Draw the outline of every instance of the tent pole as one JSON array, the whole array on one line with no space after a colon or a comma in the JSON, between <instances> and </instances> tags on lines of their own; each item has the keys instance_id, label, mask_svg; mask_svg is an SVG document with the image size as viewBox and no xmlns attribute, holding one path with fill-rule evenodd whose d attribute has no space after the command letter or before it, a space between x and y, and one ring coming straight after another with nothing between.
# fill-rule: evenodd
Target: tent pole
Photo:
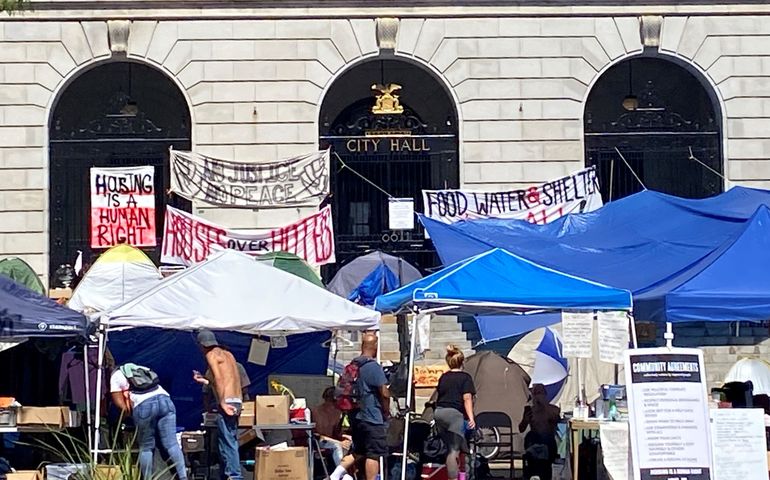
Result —
<instances>
[{"instance_id":1,"label":"tent pole","mask_svg":"<svg viewBox=\"0 0 770 480\"><path fill-rule=\"evenodd\" d=\"M408 443L411 413L412 406L411 401L413 393L413 383L414 357L416 340L417 322L419 314L413 314L412 322L412 329L410 339L410 347L408 361L409 368L408 375L406 409L404 431L404 436L402 450L401 479L406 479L407 460L408 452Z\"/></svg>"},{"instance_id":2,"label":"tent pole","mask_svg":"<svg viewBox=\"0 0 770 480\"><path fill-rule=\"evenodd\" d=\"M637 334L635 326L635 317L633 316L633 312L629 312L629 319L631 331L632 343L634 349L638 349L638 345Z\"/></svg>"},{"instance_id":3,"label":"tent pole","mask_svg":"<svg viewBox=\"0 0 770 480\"><path fill-rule=\"evenodd\" d=\"M85 386L86 400L86 408L85 417L88 435L87 435L89 451L93 448L92 443L93 438L91 434L91 403L90 394L91 396L90 387L89 364L89 352L88 343L86 342L83 347L84 359Z\"/></svg>"},{"instance_id":4,"label":"tent pole","mask_svg":"<svg viewBox=\"0 0 770 480\"><path fill-rule=\"evenodd\" d=\"M92 454L94 464L96 464L98 459L100 435L101 411L101 395L103 379L103 374L104 360L106 345L106 332L103 322L100 322L99 332L98 336L99 340L98 355L98 365L96 391L97 393L96 398L94 428L93 436L94 438Z\"/></svg>"}]
</instances>

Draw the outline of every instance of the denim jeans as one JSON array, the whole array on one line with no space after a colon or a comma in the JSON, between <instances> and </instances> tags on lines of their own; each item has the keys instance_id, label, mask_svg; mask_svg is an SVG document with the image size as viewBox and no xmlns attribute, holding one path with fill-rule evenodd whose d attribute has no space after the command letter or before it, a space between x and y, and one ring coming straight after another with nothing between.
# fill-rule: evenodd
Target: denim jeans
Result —
<instances>
[{"instance_id":1,"label":"denim jeans","mask_svg":"<svg viewBox=\"0 0 770 480\"><path fill-rule=\"evenodd\" d=\"M153 473L153 453L155 449L156 432L164 449L172 460L178 480L187 480L186 468L184 458L176 437L176 408L168 395L158 395L145 400L133 409L133 417L137 430L137 439L139 446L139 464L143 480L151 480Z\"/></svg>"},{"instance_id":2,"label":"denim jeans","mask_svg":"<svg viewBox=\"0 0 770 480\"><path fill-rule=\"evenodd\" d=\"M332 441L325 438L319 439L319 446L323 449L327 449L332 451L332 456L335 466L339 466L344 456L344 451L341 442L336 441Z\"/></svg>"},{"instance_id":3,"label":"denim jeans","mask_svg":"<svg viewBox=\"0 0 770 480\"><path fill-rule=\"evenodd\" d=\"M243 480L241 469L239 454L238 433L238 422L242 406L240 401L226 401L226 403L236 409L236 415L232 416L219 412L217 416L218 438L218 447L223 468L222 473L223 478L233 480Z\"/></svg>"}]
</instances>

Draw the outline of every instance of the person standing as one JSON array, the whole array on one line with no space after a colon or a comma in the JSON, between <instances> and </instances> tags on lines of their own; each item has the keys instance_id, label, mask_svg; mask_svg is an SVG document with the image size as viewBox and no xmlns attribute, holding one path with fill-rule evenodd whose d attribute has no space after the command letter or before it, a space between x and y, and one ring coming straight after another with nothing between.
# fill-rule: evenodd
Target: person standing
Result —
<instances>
[{"instance_id":1,"label":"person standing","mask_svg":"<svg viewBox=\"0 0 770 480\"><path fill-rule=\"evenodd\" d=\"M460 349L453 345L448 345L445 359L450 370L444 373L439 379L437 390L436 409L434 413L434 418L438 433L447 447L447 456L446 463L449 480L457 480L459 471L459 460L460 452L468 453L468 447L465 439L466 421L469 429L476 429L473 407L473 397L476 393L472 377L467 373L463 371L464 355Z\"/></svg>"},{"instance_id":2,"label":"person standing","mask_svg":"<svg viewBox=\"0 0 770 480\"><path fill-rule=\"evenodd\" d=\"M153 453L155 449L156 435L173 463L177 478L181 480L187 480L187 475L184 458L176 437L176 409L168 393L160 385L154 372L147 368L129 363L115 369L110 378L110 390L113 403L126 415L132 415L137 431L137 440L139 448L139 463L142 479L149 480L153 477Z\"/></svg>"},{"instance_id":3,"label":"person standing","mask_svg":"<svg viewBox=\"0 0 770 480\"><path fill-rule=\"evenodd\" d=\"M197 342L203 353L213 378L212 385L215 397L219 402L217 406L218 448L224 468L222 473L224 478L232 480L242 480L239 452L238 433L238 423L243 403L241 379L235 358L227 349L219 344L214 333L209 330L201 330L197 336ZM203 383L204 377L198 372L194 372L193 377L196 382Z\"/></svg>"},{"instance_id":4,"label":"person standing","mask_svg":"<svg viewBox=\"0 0 770 480\"><path fill-rule=\"evenodd\" d=\"M522 419L519 425L519 430L522 434L529 427L529 432L525 435L524 444L525 451L524 456L524 479L533 476L538 476L543 480L552 480L552 465L557 457L557 451L556 434L561 414L559 407L550 404L547 398L547 393L543 384L533 384L531 391L531 405L525 406Z\"/></svg>"},{"instance_id":5,"label":"person standing","mask_svg":"<svg viewBox=\"0 0 770 480\"><path fill-rule=\"evenodd\" d=\"M380 459L387 455L386 432L386 419L389 413L390 401L390 395L387 384L387 379L382 368L376 361L378 346L377 336L371 333L365 333L362 339L361 356L353 360L359 364L357 383L359 394L358 409L352 417L352 436L354 457L360 471L364 471L366 480L374 480L379 472Z\"/></svg>"}]
</instances>

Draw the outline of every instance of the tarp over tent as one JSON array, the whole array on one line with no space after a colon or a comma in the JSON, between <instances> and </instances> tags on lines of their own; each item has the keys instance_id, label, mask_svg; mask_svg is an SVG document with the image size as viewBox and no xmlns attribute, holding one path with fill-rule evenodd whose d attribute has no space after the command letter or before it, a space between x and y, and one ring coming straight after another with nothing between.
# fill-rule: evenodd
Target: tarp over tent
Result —
<instances>
[{"instance_id":1,"label":"tarp over tent","mask_svg":"<svg viewBox=\"0 0 770 480\"><path fill-rule=\"evenodd\" d=\"M46 295L45 287L36 272L23 260L17 257L11 257L0 260L0 275L3 275L37 293L41 295Z\"/></svg>"},{"instance_id":2,"label":"tarp over tent","mask_svg":"<svg viewBox=\"0 0 770 480\"><path fill-rule=\"evenodd\" d=\"M379 324L380 314L350 302L292 274L261 264L248 255L230 250L224 250L211 256L207 260L165 279L153 288L102 315L109 327L153 327L182 330L211 329L237 331L243 333L264 333L274 332L297 333L341 329L350 330L374 328Z\"/></svg>"},{"instance_id":3,"label":"tarp over tent","mask_svg":"<svg viewBox=\"0 0 770 480\"><path fill-rule=\"evenodd\" d=\"M375 251L356 258L342 267L328 285L329 291L341 296L365 305L372 305L376 297L419 279L422 275L419 270L401 258L379 251Z\"/></svg>"},{"instance_id":4,"label":"tarp over tent","mask_svg":"<svg viewBox=\"0 0 770 480\"><path fill-rule=\"evenodd\" d=\"M629 292L585 280L543 267L500 248L496 248L450 265L431 275L377 298L375 308L381 312L397 311L406 305L418 303L422 309L448 306L457 307L451 312L473 314L484 312L495 313L544 309L604 309L627 310L631 308L631 296Z\"/></svg>"},{"instance_id":5,"label":"tarp over tent","mask_svg":"<svg viewBox=\"0 0 770 480\"><path fill-rule=\"evenodd\" d=\"M68 303L69 307L80 312L101 312L117 306L151 288L162 280L162 276L157 268L145 253L138 249L127 245L118 245L111 248L99 256L81 280Z\"/></svg>"},{"instance_id":6,"label":"tarp over tent","mask_svg":"<svg viewBox=\"0 0 770 480\"><path fill-rule=\"evenodd\" d=\"M499 246L539 264L572 275L642 294L653 289L696 264L728 241L733 240L760 205L770 205L770 191L734 187L723 194L705 199L685 199L647 190L611 203L593 212L566 216L546 225L535 225L522 221L492 219L460 222L449 225L421 216L422 221L431 237L443 262L447 265ZM499 327L493 336L486 333L479 322L485 340L524 333L510 326L505 333ZM542 319L533 319L539 326L550 323ZM507 326L501 319L495 319L496 326ZM725 283L741 273L735 270ZM711 316L710 320L730 320ZM559 317L551 317L550 322L557 322Z\"/></svg>"},{"instance_id":7,"label":"tarp over tent","mask_svg":"<svg viewBox=\"0 0 770 480\"><path fill-rule=\"evenodd\" d=\"M673 322L721 320L750 321L760 322L770 319L770 208L761 205L754 215L737 234L736 238L728 241L692 267L654 289L638 295L635 306L636 314L642 318L657 319Z\"/></svg>"},{"instance_id":8,"label":"tarp over tent","mask_svg":"<svg viewBox=\"0 0 770 480\"><path fill-rule=\"evenodd\" d=\"M60 338L73 337L85 337L87 333L88 323L86 318L81 314L61 305L46 297L34 292L4 276L0 275L0 338L56 337Z\"/></svg>"}]
</instances>

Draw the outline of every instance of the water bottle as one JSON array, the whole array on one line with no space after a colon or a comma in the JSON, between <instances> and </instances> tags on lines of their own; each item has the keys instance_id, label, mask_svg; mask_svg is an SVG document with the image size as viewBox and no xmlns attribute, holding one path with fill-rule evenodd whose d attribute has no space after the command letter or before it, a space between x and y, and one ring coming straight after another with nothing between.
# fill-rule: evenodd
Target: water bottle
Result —
<instances>
[{"instance_id":1,"label":"water bottle","mask_svg":"<svg viewBox=\"0 0 770 480\"><path fill-rule=\"evenodd\" d=\"M311 412L309 408L305 408L304 411L304 418L306 423L309 424L311 423Z\"/></svg>"}]
</instances>

